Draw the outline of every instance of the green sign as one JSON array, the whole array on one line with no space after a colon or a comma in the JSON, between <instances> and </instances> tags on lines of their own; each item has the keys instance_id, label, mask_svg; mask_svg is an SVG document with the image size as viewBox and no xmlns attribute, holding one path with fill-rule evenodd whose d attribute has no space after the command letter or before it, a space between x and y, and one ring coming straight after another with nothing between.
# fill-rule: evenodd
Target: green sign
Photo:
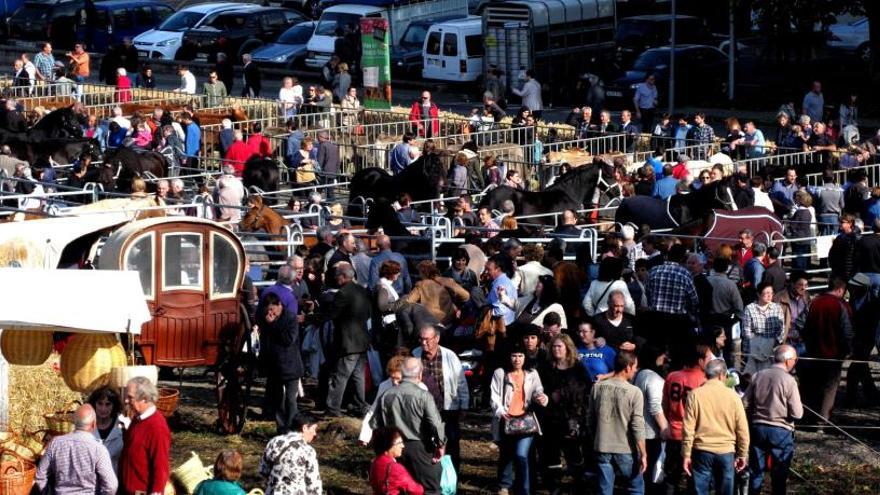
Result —
<instances>
[{"instance_id":1,"label":"green sign","mask_svg":"<svg viewBox=\"0 0 880 495\"><path fill-rule=\"evenodd\" d=\"M390 110L392 98L390 66L390 35L388 19L380 18L361 18L360 23L362 38L362 55L361 64L363 72L364 100L364 107L368 109L379 109Z\"/></svg>"}]
</instances>

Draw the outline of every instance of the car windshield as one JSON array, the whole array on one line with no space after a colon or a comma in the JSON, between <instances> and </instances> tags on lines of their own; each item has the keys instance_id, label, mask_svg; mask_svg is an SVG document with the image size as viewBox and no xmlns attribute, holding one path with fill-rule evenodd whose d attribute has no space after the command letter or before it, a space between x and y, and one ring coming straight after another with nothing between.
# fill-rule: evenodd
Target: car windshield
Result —
<instances>
[{"instance_id":1,"label":"car windshield","mask_svg":"<svg viewBox=\"0 0 880 495\"><path fill-rule=\"evenodd\" d=\"M619 42L629 40L633 38L640 38L646 35L650 24L636 21L624 21L619 22L615 35L615 41Z\"/></svg>"},{"instance_id":2,"label":"car windshield","mask_svg":"<svg viewBox=\"0 0 880 495\"><path fill-rule=\"evenodd\" d=\"M204 13L180 11L174 14L163 22L158 28L159 30L168 31L182 31L193 27L204 17Z\"/></svg>"},{"instance_id":3,"label":"car windshield","mask_svg":"<svg viewBox=\"0 0 880 495\"><path fill-rule=\"evenodd\" d=\"M407 48L421 48L427 35L428 26L417 24L410 24L400 41L400 46Z\"/></svg>"},{"instance_id":4,"label":"car windshield","mask_svg":"<svg viewBox=\"0 0 880 495\"><path fill-rule=\"evenodd\" d=\"M638 57L634 64L633 69L639 71L649 71L654 69L661 65L669 65L669 50L651 50L644 53Z\"/></svg>"},{"instance_id":5,"label":"car windshield","mask_svg":"<svg viewBox=\"0 0 880 495\"><path fill-rule=\"evenodd\" d=\"M313 23L306 23L308 24L294 26L286 31L278 38L277 43L295 45L306 44L312 35L314 28Z\"/></svg>"},{"instance_id":6,"label":"car windshield","mask_svg":"<svg viewBox=\"0 0 880 495\"><path fill-rule=\"evenodd\" d=\"M358 25L361 16L354 14L331 12L325 12L322 15L314 34L317 35L330 36L334 36L337 28L344 28L345 25L349 24Z\"/></svg>"}]
</instances>

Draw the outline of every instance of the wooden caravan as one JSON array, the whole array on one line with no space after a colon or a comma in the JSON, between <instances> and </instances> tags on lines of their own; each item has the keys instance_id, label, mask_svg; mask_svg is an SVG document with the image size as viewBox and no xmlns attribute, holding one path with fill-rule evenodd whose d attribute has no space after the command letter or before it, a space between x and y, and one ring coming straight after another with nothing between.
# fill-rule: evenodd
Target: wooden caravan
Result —
<instances>
[{"instance_id":1,"label":"wooden caravan","mask_svg":"<svg viewBox=\"0 0 880 495\"><path fill-rule=\"evenodd\" d=\"M132 222L114 231L103 246L98 265L102 269L137 270L153 319L143 325L137 343L146 364L174 367L215 365L225 343L239 342L242 332L239 292L244 276L245 254L240 241L231 231L212 221L189 217L163 217Z\"/></svg>"}]
</instances>

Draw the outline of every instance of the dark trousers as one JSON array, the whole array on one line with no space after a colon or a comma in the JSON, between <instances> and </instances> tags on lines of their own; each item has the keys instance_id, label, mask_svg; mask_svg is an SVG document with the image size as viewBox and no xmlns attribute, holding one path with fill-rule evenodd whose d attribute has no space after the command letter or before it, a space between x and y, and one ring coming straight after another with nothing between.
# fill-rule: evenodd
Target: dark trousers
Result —
<instances>
[{"instance_id":1,"label":"dark trousers","mask_svg":"<svg viewBox=\"0 0 880 495\"><path fill-rule=\"evenodd\" d=\"M802 394L805 404L814 411L826 419L830 419L834 405L841 377L842 362L812 361L805 361L805 372L809 378L801 382L803 387ZM824 421L819 420L819 424L825 424Z\"/></svg>"},{"instance_id":2,"label":"dark trousers","mask_svg":"<svg viewBox=\"0 0 880 495\"><path fill-rule=\"evenodd\" d=\"M664 483L652 483L653 467L660 454L662 441L659 437L652 439L646 439L646 450L648 467L644 475L644 479L645 495L658 495L666 493Z\"/></svg>"},{"instance_id":3,"label":"dark trousers","mask_svg":"<svg viewBox=\"0 0 880 495\"><path fill-rule=\"evenodd\" d=\"M276 377L270 375L267 379L267 387L266 391L272 411L274 411L278 434L284 434L289 432L293 419L298 413L297 399L298 395L298 379L288 380L281 380Z\"/></svg>"},{"instance_id":4,"label":"dark trousers","mask_svg":"<svg viewBox=\"0 0 880 495\"><path fill-rule=\"evenodd\" d=\"M784 495L786 491L786 486L794 450L794 435L793 431L780 427L761 424L754 424L751 429L749 465L750 477L750 484L749 493L753 495L760 494L767 462L767 455L771 457L771 486L773 495Z\"/></svg>"},{"instance_id":5,"label":"dark trousers","mask_svg":"<svg viewBox=\"0 0 880 495\"><path fill-rule=\"evenodd\" d=\"M344 395L347 386L350 380L353 386L352 397L358 413L364 412L368 406L365 400L365 375L366 353L342 355L337 360L333 371L329 378L326 406L327 412L332 415L341 415L341 408Z\"/></svg>"},{"instance_id":6,"label":"dark trousers","mask_svg":"<svg viewBox=\"0 0 880 495\"><path fill-rule=\"evenodd\" d=\"M551 490L555 489L559 484L563 475L561 463L563 454L565 456L566 466L569 472L578 477L583 473L584 459L581 450L581 438L566 438L562 426L549 423L542 425L543 433L540 443L539 464L544 470L542 477L545 487Z\"/></svg>"},{"instance_id":7,"label":"dark trousers","mask_svg":"<svg viewBox=\"0 0 880 495\"><path fill-rule=\"evenodd\" d=\"M655 112L654 108L647 109L645 108L638 108L641 115L640 123L641 127L641 132L646 133L653 133L653 125Z\"/></svg>"},{"instance_id":8,"label":"dark trousers","mask_svg":"<svg viewBox=\"0 0 880 495\"><path fill-rule=\"evenodd\" d=\"M445 426L445 434L447 441L445 448L445 453L449 455L457 472L460 472L460 463L461 459L460 450L460 440L461 436L460 423L460 411L441 411L441 417Z\"/></svg>"},{"instance_id":9,"label":"dark trousers","mask_svg":"<svg viewBox=\"0 0 880 495\"><path fill-rule=\"evenodd\" d=\"M684 475L683 466L683 462L681 450L682 446L680 441L666 440L666 456L664 466L666 492L668 495L689 493L693 491L692 477L687 479L688 490L681 489L681 481Z\"/></svg>"},{"instance_id":10,"label":"dark trousers","mask_svg":"<svg viewBox=\"0 0 880 495\"><path fill-rule=\"evenodd\" d=\"M433 463L433 451L426 447L425 443L420 440L406 440L404 444L404 451L402 457L402 462L414 479L424 487L425 495L440 495L441 468L440 463Z\"/></svg>"}]
</instances>

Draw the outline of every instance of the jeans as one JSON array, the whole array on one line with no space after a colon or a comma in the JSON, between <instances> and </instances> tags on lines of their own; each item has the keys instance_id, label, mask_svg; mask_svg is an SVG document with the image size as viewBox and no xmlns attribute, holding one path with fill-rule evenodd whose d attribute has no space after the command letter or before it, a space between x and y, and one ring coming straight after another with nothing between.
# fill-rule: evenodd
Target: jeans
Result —
<instances>
[{"instance_id":1,"label":"jeans","mask_svg":"<svg viewBox=\"0 0 880 495\"><path fill-rule=\"evenodd\" d=\"M514 437L503 435L499 444L499 452L498 475L500 488L508 489L513 488L516 495L528 495L530 491L530 477L529 458L534 436L528 436ZM516 483L514 487L514 471Z\"/></svg>"},{"instance_id":2,"label":"jeans","mask_svg":"<svg viewBox=\"0 0 880 495\"><path fill-rule=\"evenodd\" d=\"M77 101L81 101L83 94L83 83L85 82L86 78L83 76L75 75L76 89L76 97Z\"/></svg>"},{"instance_id":3,"label":"jeans","mask_svg":"<svg viewBox=\"0 0 880 495\"><path fill-rule=\"evenodd\" d=\"M767 462L767 455L771 457L771 486L773 495L785 495L786 486L790 467L794 451L794 444L793 431L780 427L761 424L753 424L751 432L749 464L750 476L750 486L749 493L755 495L760 494Z\"/></svg>"},{"instance_id":4,"label":"jeans","mask_svg":"<svg viewBox=\"0 0 880 495\"><path fill-rule=\"evenodd\" d=\"M871 282L871 293L874 298L880 297L880 273L864 272L869 278Z\"/></svg>"},{"instance_id":5,"label":"jeans","mask_svg":"<svg viewBox=\"0 0 880 495\"><path fill-rule=\"evenodd\" d=\"M837 235L839 228L839 214L820 214L818 220L820 224L820 235Z\"/></svg>"},{"instance_id":6,"label":"jeans","mask_svg":"<svg viewBox=\"0 0 880 495\"><path fill-rule=\"evenodd\" d=\"M625 478L626 493L633 494L644 494L644 482L640 469L640 463L635 460L632 454L619 454L597 453L598 471L598 493L606 495L612 495L614 492L614 487L616 472L620 473L621 477Z\"/></svg>"},{"instance_id":7,"label":"jeans","mask_svg":"<svg viewBox=\"0 0 880 495\"><path fill-rule=\"evenodd\" d=\"M708 495L714 482L715 493L721 495L733 495L734 483L734 453L718 454L697 450L693 450L691 470L696 495Z\"/></svg>"},{"instance_id":8,"label":"jeans","mask_svg":"<svg viewBox=\"0 0 880 495\"><path fill-rule=\"evenodd\" d=\"M460 421L461 411L456 410L440 411L444 425L444 429L446 438L446 446L445 453L449 455L457 472L460 472L460 463L461 459L460 450L460 440L461 436Z\"/></svg>"},{"instance_id":9,"label":"jeans","mask_svg":"<svg viewBox=\"0 0 880 495\"><path fill-rule=\"evenodd\" d=\"M329 415L340 415L343 398L349 379L354 387L352 397L359 414L363 413L368 407L365 400L365 375L366 353L361 353L340 356L330 377L326 404Z\"/></svg>"}]
</instances>

